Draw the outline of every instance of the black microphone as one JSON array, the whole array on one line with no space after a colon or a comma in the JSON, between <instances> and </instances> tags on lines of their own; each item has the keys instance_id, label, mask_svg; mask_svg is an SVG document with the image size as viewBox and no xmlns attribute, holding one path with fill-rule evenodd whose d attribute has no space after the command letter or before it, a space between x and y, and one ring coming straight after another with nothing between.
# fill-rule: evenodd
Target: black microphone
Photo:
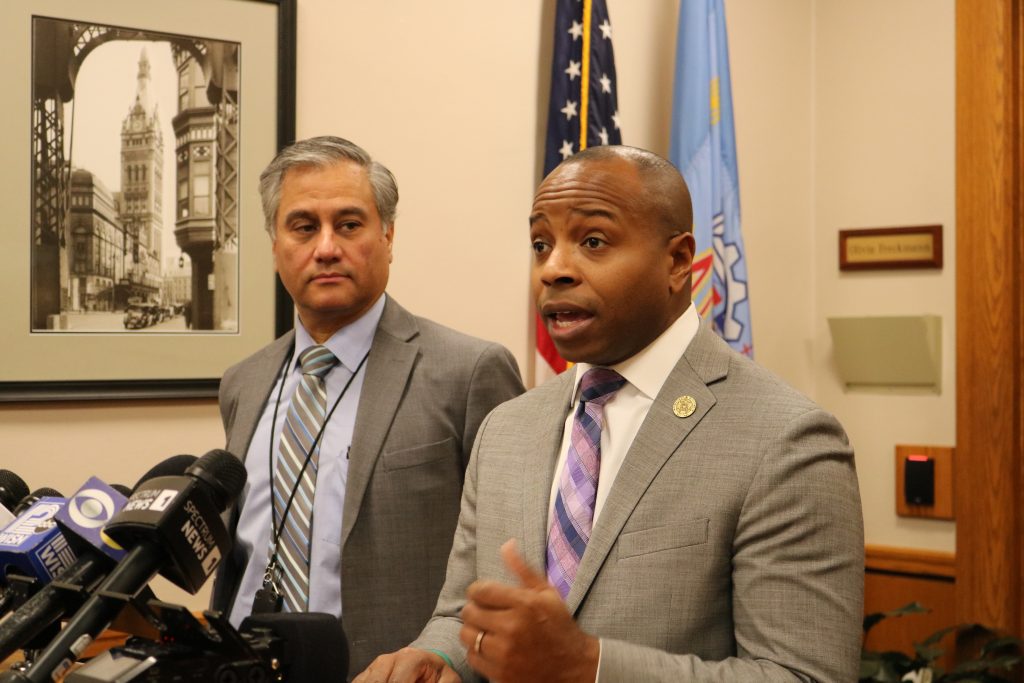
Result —
<instances>
[{"instance_id":1,"label":"black microphone","mask_svg":"<svg viewBox=\"0 0 1024 683\"><path fill-rule=\"evenodd\" d=\"M48 487L41 487L24 496L13 509L12 512L15 516L19 516L42 498L47 497L63 498L63 494L55 489Z\"/></svg>"},{"instance_id":2,"label":"black microphone","mask_svg":"<svg viewBox=\"0 0 1024 683\"><path fill-rule=\"evenodd\" d=\"M15 507L16 517L0 531L0 584L6 587L0 602L0 617L21 604L42 584L46 583L70 565L75 559L74 553L56 526L55 517L67 501L54 489L40 489L22 498Z\"/></svg>"},{"instance_id":3,"label":"black microphone","mask_svg":"<svg viewBox=\"0 0 1024 683\"><path fill-rule=\"evenodd\" d=\"M28 495L30 491L24 480L10 470L0 470L0 531L4 530L16 518L12 511L21 499ZM4 615L14 607L20 598L19 592L10 590L0 591L0 616ZM0 575L0 584L4 583L4 576Z\"/></svg>"},{"instance_id":4,"label":"black microphone","mask_svg":"<svg viewBox=\"0 0 1024 683\"><path fill-rule=\"evenodd\" d=\"M0 533L0 586L5 583L5 573L12 585L0 595L0 617L15 609L10 618L0 623L0 661L18 649L29 647L35 637L46 632L48 626L79 608L88 593L111 569L124 556L124 552L112 552L112 547L97 530L86 530L60 510L53 515L59 525L63 520L61 537L54 528L36 529L34 533L47 535L4 552L4 536ZM0 473L0 486L7 481L12 492L19 494L12 507L22 514L43 497L62 497L61 493L51 488L41 488L30 493L27 486L18 476L3 469ZM155 465L140 478L134 488L155 477L183 475L186 469L198 459L194 456L181 454L170 457ZM80 558L63 556L66 562L50 575L37 557L39 547L47 548L66 541ZM108 487L124 497L130 496L131 490L119 483ZM109 510L102 523L123 506L125 500L119 500L115 510ZM40 585L49 583L52 577L57 584L35 593ZM88 482L71 500L90 487ZM107 486L97 480L100 489Z\"/></svg>"},{"instance_id":5,"label":"black microphone","mask_svg":"<svg viewBox=\"0 0 1024 683\"><path fill-rule=\"evenodd\" d=\"M159 572L173 583L192 593L197 592L228 550L231 541L220 514L239 496L246 479L246 468L236 457L225 451L215 449L193 463L182 476L157 477L141 483L122 509L104 528L105 533L128 550L127 554L74 615L57 637L40 652L28 670L7 672L0 677L0 682L47 683L63 674L94 638L108 626L123 606Z\"/></svg>"},{"instance_id":6,"label":"black microphone","mask_svg":"<svg viewBox=\"0 0 1024 683\"><path fill-rule=\"evenodd\" d=\"M131 492L135 491L143 484L152 479L163 476L178 476L183 475L188 468L198 460L196 456L188 454L178 454L170 457L153 466L150 470L140 477L136 484L132 487Z\"/></svg>"},{"instance_id":7,"label":"black microphone","mask_svg":"<svg viewBox=\"0 0 1024 683\"><path fill-rule=\"evenodd\" d=\"M349 651L348 644L340 619L330 613L266 613L245 617L238 630L243 634L250 634L262 629L267 630L283 640L283 652L280 658L284 680L300 682L341 681L347 680L349 664Z\"/></svg>"},{"instance_id":8,"label":"black microphone","mask_svg":"<svg viewBox=\"0 0 1024 683\"><path fill-rule=\"evenodd\" d=\"M0 661L21 649L30 648L37 636L46 636L49 627L67 615L79 609L88 595L126 553L122 548L114 546L102 530L102 526L122 508L132 491L125 486L118 484L108 486L93 476L69 500L69 504L56 514L56 520L63 534L78 555L78 559L30 598L5 620L0 623ZM144 475L137 486L150 479L161 476L183 475L188 466L197 460L194 456L173 456L155 466ZM112 496L111 491L115 492L122 497Z\"/></svg>"},{"instance_id":9,"label":"black microphone","mask_svg":"<svg viewBox=\"0 0 1024 683\"><path fill-rule=\"evenodd\" d=\"M21 499L28 495L30 491L23 479L11 471L5 469L0 471L0 530L14 519L13 510Z\"/></svg>"},{"instance_id":10,"label":"black microphone","mask_svg":"<svg viewBox=\"0 0 1024 683\"><path fill-rule=\"evenodd\" d=\"M246 618L237 632L221 613L205 611L206 625L200 624L184 607L153 601L148 604L153 616L161 625L161 642L156 642L138 638L129 639L125 645L102 653L68 675L66 683L103 683L215 681L262 681L281 680L293 683L319 683L323 681L345 681L348 673L348 647L340 620L333 615L321 613L267 613Z\"/></svg>"}]
</instances>

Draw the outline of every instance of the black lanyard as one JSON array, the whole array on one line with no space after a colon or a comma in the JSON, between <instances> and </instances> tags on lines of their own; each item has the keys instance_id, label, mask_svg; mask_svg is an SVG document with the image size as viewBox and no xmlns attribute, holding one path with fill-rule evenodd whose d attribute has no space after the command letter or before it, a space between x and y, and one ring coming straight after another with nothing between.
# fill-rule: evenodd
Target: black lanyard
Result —
<instances>
[{"instance_id":1,"label":"black lanyard","mask_svg":"<svg viewBox=\"0 0 1024 683\"><path fill-rule=\"evenodd\" d=\"M276 569L278 561L277 549L281 533L303 475L333 414L368 358L369 351L365 354L344 386L340 394L325 417L307 453L278 523L274 523L273 487L274 483L274 435L279 408L289 366L294 364L294 343L281 368L279 386L271 426L268 463L271 500L271 524L272 534L271 545L272 549L264 579L264 588L268 583L274 585L273 573Z\"/></svg>"}]
</instances>

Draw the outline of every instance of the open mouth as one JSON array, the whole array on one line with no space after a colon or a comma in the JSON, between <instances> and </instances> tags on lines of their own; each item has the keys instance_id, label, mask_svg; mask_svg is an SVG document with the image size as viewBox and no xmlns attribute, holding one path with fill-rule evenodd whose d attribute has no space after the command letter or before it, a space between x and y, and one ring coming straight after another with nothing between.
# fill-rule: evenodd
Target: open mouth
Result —
<instances>
[{"instance_id":1,"label":"open mouth","mask_svg":"<svg viewBox=\"0 0 1024 683\"><path fill-rule=\"evenodd\" d=\"M593 317L591 315L578 311L566 311L564 312L556 312L547 316L550 321L552 326L557 329L569 329L574 328Z\"/></svg>"},{"instance_id":2,"label":"open mouth","mask_svg":"<svg viewBox=\"0 0 1024 683\"><path fill-rule=\"evenodd\" d=\"M543 314L549 333L552 337L563 338L569 336L586 327L594 317L591 313L575 308L552 306L546 308Z\"/></svg>"}]
</instances>

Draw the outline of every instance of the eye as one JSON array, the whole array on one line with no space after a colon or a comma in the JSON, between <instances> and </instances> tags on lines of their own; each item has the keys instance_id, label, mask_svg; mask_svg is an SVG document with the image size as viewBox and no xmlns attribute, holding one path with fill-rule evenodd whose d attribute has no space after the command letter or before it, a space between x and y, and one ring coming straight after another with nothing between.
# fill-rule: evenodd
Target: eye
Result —
<instances>
[{"instance_id":1,"label":"eye","mask_svg":"<svg viewBox=\"0 0 1024 683\"><path fill-rule=\"evenodd\" d=\"M547 252L550 248L550 246L541 240L537 239L532 241L531 247L535 253L539 255Z\"/></svg>"},{"instance_id":2,"label":"eye","mask_svg":"<svg viewBox=\"0 0 1024 683\"><path fill-rule=\"evenodd\" d=\"M300 233L308 233L315 232L317 228L315 224L306 222L301 223L297 223L292 226L292 231Z\"/></svg>"},{"instance_id":3,"label":"eye","mask_svg":"<svg viewBox=\"0 0 1024 683\"><path fill-rule=\"evenodd\" d=\"M606 244L605 241L600 238L593 236L591 236L584 239L582 243L583 246L589 249L596 249Z\"/></svg>"},{"instance_id":4,"label":"eye","mask_svg":"<svg viewBox=\"0 0 1024 683\"><path fill-rule=\"evenodd\" d=\"M338 225L338 229L344 232L350 232L357 229L362 225L356 221L346 221Z\"/></svg>"}]
</instances>

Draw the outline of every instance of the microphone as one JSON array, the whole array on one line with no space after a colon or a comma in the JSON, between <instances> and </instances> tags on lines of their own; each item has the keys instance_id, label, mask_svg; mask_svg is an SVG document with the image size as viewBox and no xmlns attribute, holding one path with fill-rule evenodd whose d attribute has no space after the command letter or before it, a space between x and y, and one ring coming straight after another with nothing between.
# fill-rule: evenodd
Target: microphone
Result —
<instances>
[{"instance_id":1,"label":"microphone","mask_svg":"<svg viewBox=\"0 0 1024 683\"><path fill-rule=\"evenodd\" d=\"M301 683L325 681L345 681L348 673L348 647L340 620L333 615L321 613L267 613L246 618L237 632L221 613L205 611L206 625L201 624L183 607L152 601L148 606L162 626L160 643L132 637L125 645L102 653L68 675L66 683L129 683L133 681L256 681L282 680Z\"/></svg>"},{"instance_id":2,"label":"microphone","mask_svg":"<svg viewBox=\"0 0 1024 683\"><path fill-rule=\"evenodd\" d=\"M0 675L0 683L46 683L62 675L95 637L107 627L123 606L159 572L173 583L192 593L197 592L228 550L230 542L221 514L240 494L246 479L246 468L234 455L222 450L212 450L188 467L184 476L161 476L140 483L121 511L103 528L114 541L129 549L127 554L85 602L54 640L40 652L29 669Z\"/></svg>"},{"instance_id":3,"label":"microphone","mask_svg":"<svg viewBox=\"0 0 1024 683\"><path fill-rule=\"evenodd\" d=\"M16 518L0 531L0 576L9 579L16 575L42 581L48 581L74 561L75 557L56 525L54 518L67 501L54 489L40 489L25 497L15 508Z\"/></svg>"},{"instance_id":4,"label":"microphone","mask_svg":"<svg viewBox=\"0 0 1024 683\"><path fill-rule=\"evenodd\" d=\"M73 562L76 557L57 528L53 518L65 502L58 492L52 489L40 489L24 497L15 508L17 516L0 530L0 584L6 587L0 598L0 617L23 604L36 590L38 586L49 581ZM51 492L58 496L43 495Z\"/></svg>"},{"instance_id":5,"label":"microphone","mask_svg":"<svg viewBox=\"0 0 1024 683\"><path fill-rule=\"evenodd\" d=\"M187 454L180 454L171 456L154 466L139 479L131 490L133 492L150 479L163 476L176 476L183 475L189 466L195 463L198 459L196 456Z\"/></svg>"},{"instance_id":6,"label":"microphone","mask_svg":"<svg viewBox=\"0 0 1024 683\"><path fill-rule=\"evenodd\" d=\"M127 552L102 531L102 526L122 508L131 492L127 487L117 484L108 486L93 476L71 498L69 504L56 514L56 521L79 557L72 565L25 602L14 614L0 623L0 662L19 649L25 649L39 634L45 634L49 626L80 607L87 596ZM188 466L196 460L195 456L173 456L155 466L141 478L136 487L148 480L158 476L183 475Z\"/></svg>"},{"instance_id":7,"label":"microphone","mask_svg":"<svg viewBox=\"0 0 1024 683\"><path fill-rule=\"evenodd\" d=\"M5 469L0 471L0 528L6 527L15 517L12 511L20 500L29 494L29 488L22 478L10 471Z\"/></svg>"},{"instance_id":8,"label":"microphone","mask_svg":"<svg viewBox=\"0 0 1024 683\"><path fill-rule=\"evenodd\" d=\"M63 498L63 494L55 489L47 487L42 487L24 496L17 504L12 511L15 516L19 516L21 514L39 500L44 497L48 497Z\"/></svg>"},{"instance_id":9,"label":"microphone","mask_svg":"<svg viewBox=\"0 0 1024 683\"><path fill-rule=\"evenodd\" d=\"M280 657L284 679L288 681L347 681L349 665L349 653L347 640L340 619L330 613L263 613L245 618L238 629L243 634L268 631L284 641L284 649Z\"/></svg>"},{"instance_id":10,"label":"microphone","mask_svg":"<svg viewBox=\"0 0 1024 683\"><path fill-rule=\"evenodd\" d=\"M52 637L48 629L67 613L81 605L87 595L126 552L102 534L101 528L126 501L125 497L93 476L54 514L53 520L60 535L77 558L31 597L27 598L11 616L0 623L0 661L21 648L30 647L36 637L42 634Z\"/></svg>"}]
</instances>

